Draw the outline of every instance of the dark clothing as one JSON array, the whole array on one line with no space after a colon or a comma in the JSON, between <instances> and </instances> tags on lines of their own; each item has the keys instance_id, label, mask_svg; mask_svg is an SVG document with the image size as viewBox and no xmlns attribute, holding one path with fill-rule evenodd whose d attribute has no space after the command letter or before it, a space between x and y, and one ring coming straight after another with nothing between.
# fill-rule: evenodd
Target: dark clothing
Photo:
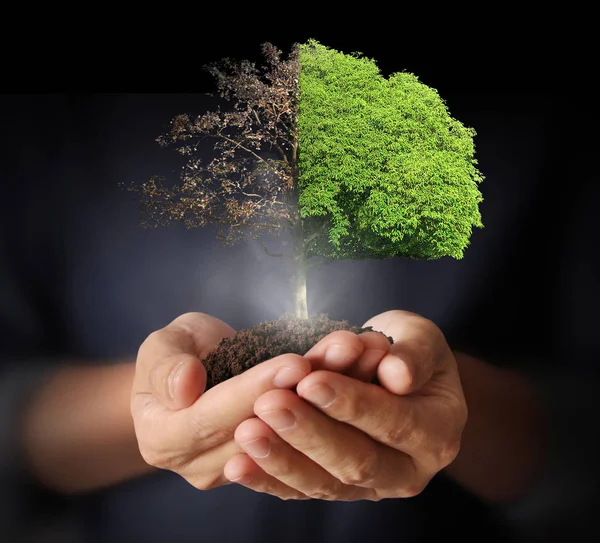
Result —
<instances>
[{"instance_id":1,"label":"dark clothing","mask_svg":"<svg viewBox=\"0 0 600 543\"><path fill-rule=\"evenodd\" d=\"M588 521L587 510L596 498L590 443L599 430L591 424L598 374L599 347L594 309L599 298L595 210L600 186L589 174L588 141L575 141L563 130L571 121L550 114L551 97L485 95L447 98L453 115L476 130L477 159L484 175L482 215L485 228L475 231L464 259L415 262L401 260L342 262L320 268L309 276L309 310L360 324L377 313L396 308L412 310L434 320L447 335L450 345L531 376L548 398L554 441L546 476L531 496L509 508L489 507L441 474L416 498L368 503L287 502L234 485L200 492L174 473L161 473L83 497L64 499L40 489L30 480L16 481L16 464L2 464L3 476L13 475L3 490L13 509L4 509L11 530L48 532L65 542L67 528L78 542L154 543L171 541L298 542L432 541L473 536L482 541L516 541L517 534L535 534L547 541L562 531L569 536ZM251 242L225 250L218 245L212 229L186 230L180 224L161 229L141 230L135 197L117 187L119 182L140 182L157 173L176 179L181 157L153 142L174 114L206 108L205 98L183 95L103 95L98 96L2 97L2 113L8 124L0 182L3 190L0 238L0 348L4 395L3 413L18 414L17 382L24 392L59 363L72 357L92 363L134 354L147 335L185 311L210 313L239 329L279 315L289 309L285 261L269 257ZM1 432L10 430L11 415ZM35 541L51 541L49 534Z\"/></svg>"}]
</instances>

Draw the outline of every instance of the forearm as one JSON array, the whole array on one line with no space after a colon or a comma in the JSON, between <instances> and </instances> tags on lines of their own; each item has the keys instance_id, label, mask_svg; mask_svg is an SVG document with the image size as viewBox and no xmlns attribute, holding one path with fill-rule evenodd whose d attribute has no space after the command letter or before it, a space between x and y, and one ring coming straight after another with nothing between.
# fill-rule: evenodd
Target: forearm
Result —
<instances>
[{"instance_id":1,"label":"forearm","mask_svg":"<svg viewBox=\"0 0 600 543\"><path fill-rule=\"evenodd\" d=\"M115 364L98 366L75 366L63 368L44 386L40 389L24 415L22 429L22 444L26 463L33 476L46 486L63 493L76 493L89 491L141 475L151 470L140 455L130 412L130 397L135 365L131 362Z\"/></svg>"},{"instance_id":2,"label":"forearm","mask_svg":"<svg viewBox=\"0 0 600 543\"><path fill-rule=\"evenodd\" d=\"M544 423L543 410L532 388L524 378L514 373L485 363L464 354L455 353L469 412L468 420L463 433L461 448L458 456L445 472L463 486L487 501L504 502L519 498L531 488L544 460Z\"/></svg>"}]
</instances>

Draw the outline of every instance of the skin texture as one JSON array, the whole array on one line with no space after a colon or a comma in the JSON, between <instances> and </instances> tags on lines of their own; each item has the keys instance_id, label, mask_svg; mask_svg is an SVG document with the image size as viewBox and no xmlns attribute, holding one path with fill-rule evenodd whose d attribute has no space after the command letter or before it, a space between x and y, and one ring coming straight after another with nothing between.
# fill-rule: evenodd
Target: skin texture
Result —
<instances>
[{"instance_id":1,"label":"skin texture","mask_svg":"<svg viewBox=\"0 0 600 543\"><path fill-rule=\"evenodd\" d=\"M230 483L230 478L223 472L229 460L244 460L244 450L234 437L241 423L259 422L255 415L255 404L268 393L280 392L296 396L291 390L314 370L337 372L351 370L354 374L369 378L373 375L378 362L389 349L389 342L378 333L370 332L365 339L345 331L338 331L326 337L315 348L317 352L305 357L293 354L282 355L258 365L241 374L217 385L201 396L207 376L200 360L218 343L220 338L233 335L234 331L219 320L207 315L194 313L183 315L164 328L152 334L140 348L132 392L131 406L136 433L143 458L152 466L175 471L199 489L207 489ZM264 471L264 478L274 485L276 480ZM332 351L327 348L333 346L338 348Z\"/></svg>"},{"instance_id":2,"label":"skin texture","mask_svg":"<svg viewBox=\"0 0 600 543\"><path fill-rule=\"evenodd\" d=\"M230 337L235 332L222 321L201 313L185 314L149 336L139 349L137 360L108 365L64 367L37 393L22 421L22 447L31 473L43 484L59 492L77 494L105 487L159 468L175 471L200 490L234 482L284 499L377 500L386 497L416 496L440 470L483 499L501 503L521 497L531 486L543 457L543 417L531 386L521 376L451 350L439 329L430 321L403 311L388 311L364 323L395 338L393 346L380 334L371 332L358 336L346 331L333 332L304 356L281 355L218 385L202 395L206 377L201 361L222 337ZM382 386L369 384L376 372ZM328 386L335 391L335 398L325 396Z\"/></svg>"},{"instance_id":3,"label":"skin texture","mask_svg":"<svg viewBox=\"0 0 600 543\"><path fill-rule=\"evenodd\" d=\"M218 385L201 396L205 380L201 356L223 336L234 331L208 315L187 314L150 336L140 349L132 399L132 411L142 455L150 465L175 471L199 489L209 489L232 481L285 499L372 500L393 497L411 497L421 492L436 473L450 464L458 454L461 435L468 416L455 359L440 330L431 322L408 312L393 313L394 346L375 331L358 336L342 330L328 335L304 356L282 355ZM375 318L364 325L380 329L385 317ZM369 384L376 370L381 386ZM176 375L171 388L167 384L174 371Z\"/></svg>"},{"instance_id":4,"label":"skin texture","mask_svg":"<svg viewBox=\"0 0 600 543\"><path fill-rule=\"evenodd\" d=\"M228 462L225 468L226 476L253 489L287 498L315 498L329 500L378 500L384 498L411 497L420 493L436 473L450 464L458 454L461 435L467 419L467 410L454 357L439 330L429 321L411 313L398 313L395 317L399 324L390 351L380 349L375 364L381 387L330 371L316 370L299 382L297 392L277 390L264 393L254 405L255 418L247 420L236 429L235 438L245 452ZM319 360L320 349L318 345L306 357ZM382 319L375 318L365 324L378 329Z\"/></svg>"}]
</instances>

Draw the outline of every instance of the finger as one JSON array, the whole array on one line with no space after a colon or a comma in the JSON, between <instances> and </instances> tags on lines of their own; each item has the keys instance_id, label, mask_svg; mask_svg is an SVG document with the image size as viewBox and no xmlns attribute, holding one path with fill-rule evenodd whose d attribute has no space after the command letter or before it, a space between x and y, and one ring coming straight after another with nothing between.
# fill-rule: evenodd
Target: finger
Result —
<instances>
[{"instance_id":1,"label":"finger","mask_svg":"<svg viewBox=\"0 0 600 543\"><path fill-rule=\"evenodd\" d=\"M395 356L384 357L378 367L377 374L380 383L391 392L401 395L409 394L418 390L429 381L435 372L444 370L440 362L444 360L444 355L449 349L441 330L431 321L413 313L397 310L380 314L366 322L363 326L372 326L374 330L380 331L392 337L394 342L390 349L390 353Z\"/></svg>"},{"instance_id":2,"label":"finger","mask_svg":"<svg viewBox=\"0 0 600 543\"><path fill-rule=\"evenodd\" d=\"M188 313L179 317L163 328L150 334L139 348L136 364L136 371L132 390L133 394L150 394L160 402L163 406L173 410L181 409L189 406L197 399L204 389L206 381L206 373L201 361L210 351L214 349L222 338L234 336L234 330L223 322L209 315L198 313Z\"/></svg>"},{"instance_id":3,"label":"finger","mask_svg":"<svg viewBox=\"0 0 600 543\"><path fill-rule=\"evenodd\" d=\"M444 398L430 397L409 397L392 394L380 386L365 383L331 372L320 371L311 374L297 385L297 394L318 408L330 418L347 424L365 433L378 442L404 453L412 458L415 465L429 473L434 473L451 462L458 452L462 430L465 422L459 402L453 403Z\"/></svg>"},{"instance_id":4,"label":"finger","mask_svg":"<svg viewBox=\"0 0 600 543\"><path fill-rule=\"evenodd\" d=\"M365 349L365 345L358 335L346 330L339 330L329 334L318 342L304 355L311 363L313 369L325 369L331 371L343 372L349 369L361 356Z\"/></svg>"},{"instance_id":5,"label":"finger","mask_svg":"<svg viewBox=\"0 0 600 543\"><path fill-rule=\"evenodd\" d=\"M255 410L258 417L269 425L280 438L314 462L344 485L368 489L411 488L416 484L417 474L411 458L402 452L382 445L354 427L336 421L304 402L296 393L283 391L269 391L256 401ZM304 472L290 470L284 459L284 452L279 448L273 461L284 462L274 474L288 485L306 492L303 483ZM345 487L331 487L331 479L327 479L325 488L320 487L318 491L343 492ZM255 459L264 470L270 473L272 468L258 458ZM299 462L290 452L285 459L290 462ZM345 379L350 380L365 386L370 386L348 377L335 374Z\"/></svg>"},{"instance_id":6,"label":"finger","mask_svg":"<svg viewBox=\"0 0 600 543\"><path fill-rule=\"evenodd\" d=\"M379 332L365 332L358 336L364 344L364 351L359 359L350 369L346 374L356 379L366 382L371 382L377 371L378 366L383 357L390 352L390 342L384 335Z\"/></svg>"},{"instance_id":7,"label":"finger","mask_svg":"<svg viewBox=\"0 0 600 543\"><path fill-rule=\"evenodd\" d=\"M160 406L150 407L148 415L134 416L138 438L149 447L174 454L186 450L190 456L197 455L233 438L235 428L243 421L254 416L253 406L257 399L267 391L279 388L292 388L312 370L309 361L296 354L284 354L257 365L234 377L220 383L206 392L191 407L175 412L168 411L167 416ZM143 409L143 405L136 408Z\"/></svg>"},{"instance_id":8,"label":"finger","mask_svg":"<svg viewBox=\"0 0 600 543\"><path fill-rule=\"evenodd\" d=\"M358 335L348 331L335 331L318 342L304 356L309 359L314 370L319 369L344 373L365 381L370 381L375 374L378 362L390 349L390 342L384 335L378 332L365 332Z\"/></svg>"},{"instance_id":9,"label":"finger","mask_svg":"<svg viewBox=\"0 0 600 543\"><path fill-rule=\"evenodd\" d=\"M272 495L285 500L291 499L298 500L307 500L309 497L297 490L288 486L273 476L268 474L259 466L245 453L236 454L225 466L224 471L224 476L230 481L247 487L255 491Z\"/></svg>"},{"instance_id":10,"label":"finger","mask_svg":"<svg viewBox=\"0 0 600 543\"><path fill-rule=\"evenodd\" d=\"M284 441L266 424L262 420L254 418L243 422L237 429L235 433L235 440L268 477L252 474L254 481L249 483L255 490L260 490L262 485L274 488L273 479L284 485L284 488L293 489L304 495L314 499L351 501L365 498L374 494L371 490L346 485L322 467ZM294 396L292 392L284 391Z\"/></svg>"},{"instance_id":11,"label":"finger","mask_svg":"<svg viewBox=\"0 0 600 543\"><path fill-rule=\"evenodd\" d=\"M231 458L236 455L242 453L242 450L234 440L231 439L199 455L194 455L191 461L188 457L182 457L179 462L170 457L168 465L158 466L173 471L180 475L196 488L200 490L208 490L231 483L230 481L224 474L224 467Z\"/></svg>"}]
</instances>

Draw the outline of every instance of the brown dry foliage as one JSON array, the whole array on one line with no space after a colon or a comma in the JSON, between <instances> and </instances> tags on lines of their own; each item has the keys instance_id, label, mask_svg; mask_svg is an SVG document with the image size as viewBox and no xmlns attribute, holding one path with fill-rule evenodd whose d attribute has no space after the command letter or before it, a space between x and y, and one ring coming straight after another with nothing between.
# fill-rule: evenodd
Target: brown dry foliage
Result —
<instances>
[{"instance_id":1,"label":"brown dry foliage","mask_svg":"<svg viewBox=\"0 0 600 543\"><path fill-rule=\"evenodd\" d=\"M197 116L179 115L172 120L168 132L156 139L162 146L175 146L186 159L179 184L169 188L162 178L154 177L139 186L129 186L128 190L139 192L143 226L165 226L176 221L182 222L189 228L218 224L217 238L226 246L243 239L258 239L264 234L274 234L282 228L292 228L299 221L296 190L297 172L296 160L297 142L296 124L299 65L296 46L285 60L281 52L271 44L266 43L261 47L265 63L259 67L248 61L233 61L228 58L206 67L215 78L219 96L232 104L228 111L211 111ZM211 140L214 157L205 164L199 157L200 152L206 155L206 139Z\"/></svg>"}]
</instances>

